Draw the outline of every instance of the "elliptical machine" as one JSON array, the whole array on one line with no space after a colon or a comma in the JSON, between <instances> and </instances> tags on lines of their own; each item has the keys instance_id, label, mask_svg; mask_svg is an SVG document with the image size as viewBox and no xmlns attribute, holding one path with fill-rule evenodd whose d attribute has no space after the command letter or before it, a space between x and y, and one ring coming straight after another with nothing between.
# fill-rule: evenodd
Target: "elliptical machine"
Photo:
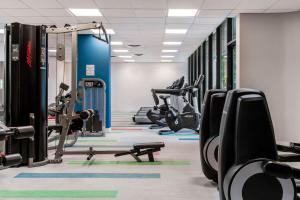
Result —
<instances>
[{"instance_id":1,"label":"elliptical machine","mask_svg":"<svg viewBox=\"0 0 300 200\"><path fill-rule=\"evenodd\" d=\"M300 170L285 164L280 163L280 157L278 154L278 146L276 143L272 121L265 95L262 91L247 89L239 89L228 92L221 122L220 136L219 165L218 181L221 200L238 200L242 199L249 200L262 200L266 199L279 200L298 200L297 192L299 193L300 186L296 184L295 179L300 179ZM289 149L294 149L294 153L299 153L299 147L296 146L292 147L290 145Z\"/></svg>"}]
</instances>

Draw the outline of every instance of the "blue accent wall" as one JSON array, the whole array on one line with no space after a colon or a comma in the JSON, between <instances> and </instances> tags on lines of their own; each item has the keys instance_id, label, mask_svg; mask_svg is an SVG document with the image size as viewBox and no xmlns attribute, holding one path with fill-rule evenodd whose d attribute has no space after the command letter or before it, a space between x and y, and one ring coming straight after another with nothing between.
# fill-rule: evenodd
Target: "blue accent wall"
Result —
<instances>
[{"instance_id":1,"label":"blue accent wall","mask_svg":"<svg viewBox=\"0 0 300 200\"><path fill-rule=\"evenodd\" d=\"M105 82L106 86L106 128L111 128L111 52L110 45L96 38L91 35L81 34L83 35L78 35L78 49L77 72L77 85L82 78L100 78ZM95 76L86 76L86 65L95 65ZM82 106L77 103L75 110L82 110Z\"/></svg>"}]
</instances>

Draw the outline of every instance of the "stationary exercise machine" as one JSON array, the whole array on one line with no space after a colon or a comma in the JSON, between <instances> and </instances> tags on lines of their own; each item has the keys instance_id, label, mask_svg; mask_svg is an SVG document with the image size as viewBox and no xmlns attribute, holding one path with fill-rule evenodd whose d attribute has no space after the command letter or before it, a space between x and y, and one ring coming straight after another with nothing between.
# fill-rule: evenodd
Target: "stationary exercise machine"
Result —
<instances>
[{"instance_id":1,"label":"stationary exercise machine","mask_svg":"<svg viewBox=\"0 0 300 200\"><path fill-rule=\"evenodd\" d=\"M248 200L261 200L265 199L282 200L295 200L300 198L297 195L300 188L296 183L295 179L300 179L300 170L280 162L275 138L273 125L266 98L263 92L257 90L245 89L240 89L229 91L225 104L221 122L220 135L218 185L219 183L220 200L238 200L243 199Z\"/></svg>"},{"instance_id":2,"label":"stationary exercise machine","mask_svg":"<svg viewBox=\"0 0 300 200\"><path fill-rule=\"evenodd\" d=\"M154 105L153 109L149 110L146 114L149 120L155 124L148 127L151 129L159 129L167 126L167 124L165 120L166 110L167 112L167 106L165 105L171 105L175 108L179 110L183 110L183 103L179 98L178 96L172 95L168 95L167 98L167 104L163 101L164 103L160 105L160 101L156 93L163 94L162 89L152 89L151 91L153 99L154 99L155 107ZM167 87L166 89L180 89L183 87L184 83L184 76L181 77L181 78L175 81L174 81L172 85Z\"/></svg>"},{"instance_id":3,"label":"stationary exercise machine","mask_svg":"<svg viewBox=\"0 0 300 200\"><path fill-rule=\"evenodd\" d=\"M10 148L7 152L9 154L20 154L22 157L22 164L34 166L48 164L47 155L47 88L48 69L47 60L47 41L46 26L40 26L28 25L17 23L13 23L5 26L5 95L5 125L9 127L19 127L31 125L34 127L34 135L29 140L18 140L11 136L12 141L8 141ZM28 151L28 147L28 146L33 145L33 152Z\"/></svg>"},{"instance_id":4,"label":"stationary exercise machine","mask_svg":"<svg viewBox=\"0 0 300 200\"><path fill-rule=\"evenodd\" d=\"M84 135L100 136L104 136L105 132L106 100L105 102L106 96L106 90L105 83L102 79L96 78L85 78L80 80L80 82L78 90L78 101L81 105L82 110L88 110L90 109L94 111L94 112L93 116L84 123L84 132L83 130Z\"/></svg>"},{"instance_id":5,"label":"stationary exercise machine","mask_svg":"<svg viewBox=\"0 0 300 200\"><path fill-rule=\"evenodd\" d=\"M171 106L169 106L167 101L168 97L169 96L161 95L160 97L164 102L166 107L166 111L165 116L166 122L171 131L177 132L180 130L185 128L198 131L199 129L200 119L200 115L198 105L197 93L204 79L204 75L199 75L198 79L194 82L194 84L190 86L186 85L181 89L166 89L156 90L157 95L158 94L164 94L177 96L183 98L184 102L186 103L181 112L177 109ZM194 106L191 105L185 97L188 92L192 95L193 104ZM171 132L169 131L165 131L163 130L158 133L161 134L165 134L165 132Z\"/></svg>"},{"instance_id":6,"label":"stationary exercise machine","mask_svg":"<svg viewBox=\"0 0 300 200\"><path fill-rule=\"evenodd\" d=\"M189 86L186 86L180 90L182 90L182 93L180 94L184 100L187 104L183 107L183 111L181 112L175 108L171 106L170 107L166 104L167 109L166 116L165 116L168 127L173 131L176 132L184 128L198 131L199 130L200 118L200 114L198 104L197 93L201 86L204 79L204 75L200 75L196 81L195 80L194 85ZM193 107L185 97L187 93L191 94L193 103ZM166 98L164 96L163 99L165 103L166 103Z\"/></svg>"},{"instance_id":7,"label":"stationary exercise machine","mask_svg":"<svg viewBox=\"0 0 300 200\"><path fill-rule=\"evenodd\" d=\"M218 179L218 160L219 136L219 132L221 120L222 115L227 93L227 90L215 89L213 90L207 90L205 94L202 106L199 135L200 135L200 153L202 170L204 174L207 178L212 180L217 183Z\"/></svg>"}]
</instances>

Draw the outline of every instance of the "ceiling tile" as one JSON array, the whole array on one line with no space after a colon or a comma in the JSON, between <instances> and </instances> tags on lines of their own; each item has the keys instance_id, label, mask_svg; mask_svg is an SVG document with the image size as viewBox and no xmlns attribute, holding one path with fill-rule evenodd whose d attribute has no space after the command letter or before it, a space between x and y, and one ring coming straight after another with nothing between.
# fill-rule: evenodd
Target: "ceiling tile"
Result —
<instances>
[{"instance_id":1,"label":"ceiling tile","mask_svg":"<svg viewBox=\"0 0 300 200\"><path fill-rule=\"evenodd\" d=\"M271 9L300 9L300 1L298 0L280 0L272 6Z\"/></svg>"},{"instance_id":2,"label":"ceiling tile","mask_svg":"<svg viewBox=\"0 0 300 200\"><path fill-rule=\"evenodd\" d=\"M240 0L205 0L202 6L202 9L234 9L238 4Z\"/></svg>"},{"instance_id":3,"label":"ceiling tile","mask_svg":"<svg viewBox=\"0 0 300 200\"><path fill-rule=\"evenodd\" d=\"M166 20L167 23L184 23L189 24L193 23L195 18L193 17L179 17L181 18L173 17L167 17Z\"/></svg>"},{"instance_id":4,"label":"ceiling tile","mask_svg":"<svg viewBox=\"0 0 300 200\"><path fill-rule=\"evenodd\" d=\"M98 8L132 8L132 0L95 0L96 4L100 7Z\"/></svg>"},{"instance_id":5,"label":"ceiling tile","mask_svg":"<svg viewBox=\"0 0 300 200\"><path fill-rule=\"evenodd\" d=\"M58 24L67 24L65 23L72 24L76 24L77 22L76 18L74 17L48 17L53 23Z\"/></svg>"},{"instance_id":6,"label":"ceiling tile","mask_svg":"<svg viewBox=\"0 0 300 200\"><path fill-rule=\"evenodd\" d=\"M136 17L166 17L167 15L167 10L165 9L135 9L135 13Z\"/></svg>"},{"instance_id":7,"label":"ceiling tile","mask_svg":"<svg viewBox=\"0 0 300 200\"><path fill-rule=\"evenodd\" d=\"M225 19L224 17L218 18L210 18L212 17L208 18L206 17L207 18L202 17L201 18L197 18L195 21L195 24L211 25L218 25L224 21Z\"/></svg>"},{"instance_id":8,"label":"ceiling tile","mask_svg":"<svg viewBox=\"0 0 300 200\"><path fill-rule=\"evenodd\" d=\"M225 17L230 14L230 12L233 10L229 9L224 9L222 10L200 10L198 16L199 17Z\"/></svg>"},{"instance_id":9,"label":"ceiling tile","mask_svg":"<svg viewBox=\"0 0 300 200\"><path fill-rule=\"evenodd\" d=\"M166 24L166 29L189 29L191 25L192 24L177 24L173 23L175 24Z\"/></svg>"},{"instance_id":10,"label":"ceiling tile","mask_svg":"<svg viewBox=\"0 0 300 200\"><path fill-rule=\"evenodd\" d=\"M76 20L80 23L90 23L94 21L99 22L101 22L105 25L107 22L107 20L103 17L76 17Z\"/></svg>"},{"instance_id":11,"label":"ceiling tile","mask_svg":"<svg viewBox=\"0 0 300 200\"><path fill-rule=\"evenodd\" d=\"M57 0L58 2L66 8L97 8L97 5L95 4L93 0Z\"/></svg>"},{"instance_id":12,"label":"ceiling tile","mask_svg":"<svg viewBox=\"0 0 300 200\"><path fill-rule=\"evenodd\" d=\"M138 23L138 22L137 18L127 18L123 17L125 18L115 17L111 17L107 19L110 23L136 23L134 24Z\"/></svg>"},{"instance_id":13,"label":"ceiling tile","mask_svg":"<svg viewBox=\"0 0 300 200\"><path fill-rule=\"evenodd\" d=\"M36 24L51 24L52 22L51 20L45 17L35 17L26 16L22 17L17 17L18 21L21 23Z\"/></svg>"},{"instance_id":14,"label":"ceiling tile","mask_svg":"<svg viewBox=\"0 0 300 200\"><path fill-rule=\"evenodd\" d=\"M70 12L69 12L65 9L37 9L37 13L38 11L41 15L46 16L61 17L72 16Z\"/></svg>"},{"instance_id":15,"label":"ceiling tile","mask_svg":"<svg viewBox=\"0 0 300 200\"><path fill-rule=\"evenodd\" d=\"M272 4L275 4L273 3L279 0L241 0L237 7L235 8L241 10L245 9L249 10L256 9L265 9L269 8Z\"/></svg>"},{"instance_id":16,"label":"ceiling tile","mask_svg":"<svg viewBox=\"0 0 300 200\"><path fill-rule=\"evenodd\" d=\"M199 9L201 6L204 0L168 0L168 8L175 9Z\"/></svg>"},{"instance_id":17,"label":"ceiling tile","mask_svg":"<svg viewBox=\"0 0 300 200\"><path fill-rule=\"evenodd\" d=\"M129 30L137 30L139 29L139 25L137 24L127 24L122 23L118 24L111 24L111 27L115 30L122 30L120 29Z\"/></svg>"},{"instance_id":18,"label":"ceiling tile","mask_svg":"<svg viewBox=\"0 0 300 200\"><path fill-rule=\"evenodd\" d=\"M135 19L139 22L137 23L144 24L164 24L165 22L165 18L137 18Z\"/></svg>"},{"instance_id":19,"label":"ceiling tile","mask_svg":"<svg viewBox=\"0 0 300 200\"><path fill-rule=\"evenodd\" d=\"M135 17L135 13L133 9L100 9L100 10L103 15L103 16L108 17Z\"/></svg>"},{"instance_id":20,"label":"ceiling tile","mask_svg":"<svg viewBox=\"0 0 300 200\"><path fill-rule=\"evenodd\" d=\"M61 5L55 0L22 0L24 3L32 8L63 8L62 5Z\"/></svg>"},{"instance_id":21,"label":"ceiling tile","mask_svg":"<svg viewBox=\"0 0 300 200\"><path fill-rule=\"evenodd\" d=\"M29 8L26 5L19 0L0 0L0 8Z\"/></svg>"},{"instance_id":22,"label":"ceiling tile","mask_svg":"<svg viewBox=\"0 0 300 200\"><path fill-rule=\"evenodd\" d=\"M6 13L10 16L18 17L19 16L40 16L39 12L36 11L32 9L5 9L5 13Z\"/></svg>"},{"instance_id":23,"label":"ceiling tile","mask_svg":"<svg viewBox=\"0 0 300 200\"><path fill-rule=\"evenodd\" d=\"M132 5L134 8L138 8L155 9L166 9L167 7L167 0L132 0Z\"/></svg>"}]
</instances>

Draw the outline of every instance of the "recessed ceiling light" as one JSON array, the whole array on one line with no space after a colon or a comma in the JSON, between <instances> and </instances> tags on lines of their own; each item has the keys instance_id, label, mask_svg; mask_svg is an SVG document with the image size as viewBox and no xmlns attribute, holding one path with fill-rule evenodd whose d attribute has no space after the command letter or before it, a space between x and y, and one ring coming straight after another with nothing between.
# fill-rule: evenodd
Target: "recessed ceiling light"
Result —
<instances>
[{"instance_id":1,"label":"recessed ceiling light","mask_svg":"<svg viewBox=\"0 0 300 200\"><path fill-rule=\"evenodd\" d=\"M172 60L161 60L161 62L172 62Z\"/></svg>"},{"instance_id":2,"label":"recessed ceiling light","mask_svg":"<svg viewBox=\"0 0 300 200\"><path fill-rule=\"evenodd\" d=\"M162 55L161 58L174 58L176 56L170 55Z\"/></svg>"},{"instance_id":3,"label":"recessed ceiling light","mask_svg":"<svg viewBox=\"0 0 300 200\"><path fill-rule=\"evenodd\" d=\"M124 60L124 62L135 62L135 60L131 59L127 59L129 60Z\"/></svg>"},{"instance_id":4,"label":"recessed ceiling light","mask_svg":"<svg viewBox=\"0 0 300 200\"><path fill-rule=\"evenodd\" d=\"M113 52L120 53L127 53L129 51L125 49L116 49L114 50L113 51Z\"/></svg>"},{"instance_id":5,"label":"recessed ceiling light","mask_svg":"<svg viewBox=\"0 0 300 200\"><path fill-rule=\"evenodd\" d=\"M168 12L168 16L171 17L194 17L196 14L198 10L196 9L169 9Z\"/></svg>"},{"instance_id":6,"label":"recessed ceiling light","mask_svg":"<svg viewBox=\"0 0 300 200\"><path fill-rule=\"evenodd\" d=\"M90 17L95 16L102 16L101 12L97 9L79 9L69 8L69 11L76 16L86 16Z\"/></svg>"},{"instance_id":7,"label":"recessed ceiling light","mask_svg":"<svg viewBox=\"0 0 300 200\"><path fill-rule=\"evenodd\" d=\"M122 56L117 56L120 58L132 58L132 56L129 56L126 55Z\"/></svg>"},{"instance_id":8,"label":"recessed ceiling light","mask_svg":"<svg viewBox=\"0 0 300 200\"><path fill-rule=\"evenodd\" d=\"M181 42L163 42L164 45L177 46L181 45L183 43Z\"/></svg>"},{"instance_id":9,"label":"recessed ceiling light","mask_svg":"<svg viewBox=\"0 0 300 200\"><path fill-rule=\"evenodd\" d=\"M187 29L166 29L165 33L170 34L186 34L187 33Z\"/></svg>"},{"instance_id":10,"label":"recessed ceiling light","mask_svg":"<svg viewBox=\"0 0 300 200\"><path fill-rule=\"evenodd\" d=\"M49 49L48 52L56 52L58 50L54 49Z\"/></svg>"},{"instance_id":11,"label":"recessed ceiling light","mask_svg":"<svg viewBox=\"0 0 300 200\"><path fill-rule=\"evenodd\" d=\"M164 53L174 53L179 51L177 50L171 50L165 49L161 51Z\"/></svg>"},{"instance_id":12,"label":"recessed ceiling light","mask_svg":"<svg viewBox=\"0 0 300 200\"><path fill-rule=\"evenodd\" d=\"M112 41L111 44L113 46L119 46L123 45L123 42L119 41Z\"/></svg>"},{"instance_id":13,"label":"recessed ceiling light","mask_svg":"<svg viewBox=\"0 0 300 200\"><path fill-rule=\"evenodd\" d=\"M115 33L116 32L112 29L106 29L106 33L110 35L114 35ZM92 29L92 32L95 34L99 34L99 29ZM100 33L103 34L103 32L101 29Z\"/></svg>"},{"instance_id":14,"label":"recessed ceiling light","mask_svg":"<svg viewBox=\"0 0 300 200\"><path fill-rule=\"evenodd\" d=\"M4 29L0 29L0 34L4 34Z\"/></svg>"}]
</instances>

